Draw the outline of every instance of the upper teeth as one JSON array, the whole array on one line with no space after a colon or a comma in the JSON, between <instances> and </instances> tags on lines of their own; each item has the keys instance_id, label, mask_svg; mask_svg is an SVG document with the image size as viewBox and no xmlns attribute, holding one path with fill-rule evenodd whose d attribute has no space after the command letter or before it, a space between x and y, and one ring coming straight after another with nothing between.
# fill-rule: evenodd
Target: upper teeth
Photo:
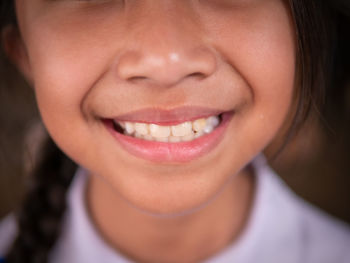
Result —
<instances>
[{"instance_id":1,"label":"upper teeth","mask_svg":"<svg viewBox=\"0 0 350 263\"><path fill-rule=\"evenodd\" d=\"M207 118L196 119L198 120L184 122L177 125L167 126L163 126L155 124L140 123L132 122L117 122L120 126L124 128L124 133L135 137L144 139L149 140L154 140L164 142L171 142L190 141L203 135L212 132L217 125L219 124L220 120L218 116L211 116Z\"/></svg>"}]
</instances>

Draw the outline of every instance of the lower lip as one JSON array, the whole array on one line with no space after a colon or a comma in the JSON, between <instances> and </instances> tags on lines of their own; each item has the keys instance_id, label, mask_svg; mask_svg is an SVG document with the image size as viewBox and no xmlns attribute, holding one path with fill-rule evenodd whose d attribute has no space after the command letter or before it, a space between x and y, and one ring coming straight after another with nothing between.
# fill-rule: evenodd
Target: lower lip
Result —
<instances>
[{"instance_id":1,"label":"lower lip","mask_svg":"<svg viewBox=\"0 0 350 263\"><path fill-rule=\"evenodd\" d=\"M150 141L145 140L121 134L114 130L113 125L111 121L105 121L104 123L113 136L126 151L135 156L149 161L158 162L188 162L198 158L209 153L220 143L224 136L224 134L227 129L229 123L233 116L233 112L222 113L222 120L219 126L217 127L210 133L188 142L183 142L173 143Z\"/></svg>"}]
</instances>

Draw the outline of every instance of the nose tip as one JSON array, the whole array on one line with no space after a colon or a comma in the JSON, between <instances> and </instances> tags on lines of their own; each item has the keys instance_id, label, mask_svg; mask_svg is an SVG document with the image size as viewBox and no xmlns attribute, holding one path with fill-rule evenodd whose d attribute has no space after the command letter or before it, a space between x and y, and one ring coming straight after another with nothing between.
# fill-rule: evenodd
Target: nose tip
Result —
<instances>
[{"instance_id":1,"label":"nose tip","mask_svg":"<svg viewBox=\"0 0 350 263\"><path fill-rule=\"evenodd\" d=\"M181 52L169 52L162 54L155 52L147 52L127 51L119 57L116 70L119 79L129 82L151 82L158 85L165 86L170 86L189 78L194 78L203 79L208 77L214 73L216 69L216 59L214 54L208 49L201 48L187 53Z\"/></svg>"}]
</instances>

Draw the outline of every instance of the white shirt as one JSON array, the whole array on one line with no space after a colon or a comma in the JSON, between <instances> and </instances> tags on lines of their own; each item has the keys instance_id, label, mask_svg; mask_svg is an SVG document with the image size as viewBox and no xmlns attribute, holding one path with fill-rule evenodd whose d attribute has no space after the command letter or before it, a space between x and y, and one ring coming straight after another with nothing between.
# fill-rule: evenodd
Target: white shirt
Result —
<instances>
[{"instance_id":1,"label":"white shirt","mask_svg":"<svg viewBox=\"0 0 350 263\"><path fill-rule=\"evenodd\" d=\"M204 263L320 263L350 263L350 229L346 224L324 213L296 196L286 185L265 163L265 158L259 157L253 163L256 176L256 185L254 201L248 222L241 236L233 243L217 254L204 261ZM68 208L65 214L63 230L50 256L50 263L94 263L98 262L109 263L128 263L133 262L108 245L99 235L88 215L85 205L84 193L87 180L87 173L81 167L77 172L68 192ZM0 225L0 255L4 255L16 231L15 223L12 217L7 217Z\"/></svg>"}]
</instances>

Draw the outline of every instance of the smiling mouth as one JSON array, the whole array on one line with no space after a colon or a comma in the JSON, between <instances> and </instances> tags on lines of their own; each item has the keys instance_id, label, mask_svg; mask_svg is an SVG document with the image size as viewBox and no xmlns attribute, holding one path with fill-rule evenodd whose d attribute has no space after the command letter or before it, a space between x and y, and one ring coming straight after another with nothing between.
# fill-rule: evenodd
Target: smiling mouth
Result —
<instances>
[{"instance_id":1,"label":"smiling mouth","mask_svg":"<svg viewBox=\"0 0 350 263\"><path fill-rule=\"evenodd\" d=\"M205 118L199 118L192 121L187 121L180 123L172 125L164 125L160 124L139 122L123 121L112 119L113 127L116 132L132 137L149 141L164 142L168 143L189 142L208 134L212 133L220 124L222 121L222 114L217 115L213 115Z\"/></svg>"},{"instance_id":2,"label":"smiling mouth","mask_svg":"<svg viewBox=\"0 0 350 263\"><path fill-rule=\"evenodd\" d=\"M207 111L200 109L201 112L195 108L188 107L171 111L166 111L144 110L127 114L112 118L106 118L102 119L104 125L112 136L123 149L130 154L142 159L153 162L178 163L189 162L213 151L220 143L224 138L228 127L235 114L234 111L221 111L208 109Z\"/></svg>"}]
</instances>

